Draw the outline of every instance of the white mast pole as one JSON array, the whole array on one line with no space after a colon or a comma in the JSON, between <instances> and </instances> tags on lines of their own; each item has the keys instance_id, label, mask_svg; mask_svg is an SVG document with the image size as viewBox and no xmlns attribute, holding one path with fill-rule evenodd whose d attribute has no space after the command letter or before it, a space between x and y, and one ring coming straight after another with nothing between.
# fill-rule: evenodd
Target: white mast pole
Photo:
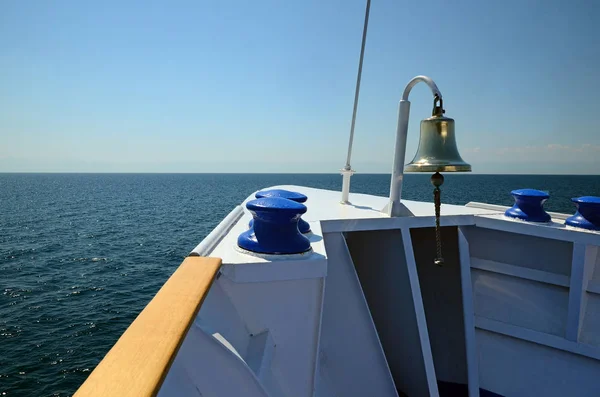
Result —
<instances>
[{"instance_id":1,"label":"white mast pole","mask_svg":"<svg viewBox=\"0 0 600 397\"><path fill-rule=\"evenodd\" d=\"M351 158L353 141L356 117L360 87L364 54L367 32L371 0L367 0L364 24L358 70L354 101L354 102L348 149L346 165L341 171L341 175L343 176L342 187L342 198L341 203L348 204L350 185L350 178L354 173L351 167Z\"/></svg>"}]
</instances>

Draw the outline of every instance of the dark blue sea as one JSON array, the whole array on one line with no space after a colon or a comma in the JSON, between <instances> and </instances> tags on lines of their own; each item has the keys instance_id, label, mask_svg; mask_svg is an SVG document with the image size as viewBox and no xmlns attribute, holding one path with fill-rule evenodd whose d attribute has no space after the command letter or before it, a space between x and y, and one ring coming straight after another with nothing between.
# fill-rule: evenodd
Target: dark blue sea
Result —
<instances>
[{"instance_id":1,"label":"dark blue sea","mask_svg":"<svg viewBox=\"0 0 600 397\"><path fill-rule=\"evenodd\" d=\"M294 184L336 190L341 190L341 176L323 174L0 174L0 396L65 396L73 394L136 316L191 250L240 202L255 190L278 184ZM575 210L569 198L585 195L600 195L600 176L459 175L447 174L441 199L444 203L464 204L472 200L512 206L511 189L532 188L548 191L552 197L546 204L547 210L570 213ZM352 192L389 196L390 175L358 175L352 176ZM402 198L417 200L433 201L429 175L406 175Z\"/></svg>"}]
</instances>

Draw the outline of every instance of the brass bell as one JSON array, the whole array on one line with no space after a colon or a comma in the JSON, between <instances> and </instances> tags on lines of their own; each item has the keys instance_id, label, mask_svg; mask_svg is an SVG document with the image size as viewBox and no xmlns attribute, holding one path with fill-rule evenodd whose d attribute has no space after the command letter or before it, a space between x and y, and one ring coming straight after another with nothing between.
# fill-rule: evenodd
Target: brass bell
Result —
<instances>
[{"instance_id":1,"label":"brass bell","mask_svg":"<svg viewBox=\"0 0 600 397\"><path fill-rule=\"evenodd\" d=\"M436 244L436 256L433 262L441 267L444 263L442 252L440 224L441 198L441 186L444 182L444 176L439 172L471 172L471 166L462 159L458 151L455 137L454 120L444 116L443 102L439 96L435 95L432 117L422 120L419 144L415 158L404 168L408 172L435 172L430 181L434 187L435 228Z\"/></svg>"},{"instance_id":2,"label":"brass bell","mask_svg":"<svg viewBox=\"0 0 600 397\"><path fill-rule=\"evenodd\" d=\"M432 117L422 120L420 124L420 138L417 152L414 158L405 168L405 172L471 172L471 165L466 163L461 157L458 151L455 135L455 123L453 119L444 116L444 112L442 99L436 95L434 101L434 105Z\"/></svg>"}]
</instances>

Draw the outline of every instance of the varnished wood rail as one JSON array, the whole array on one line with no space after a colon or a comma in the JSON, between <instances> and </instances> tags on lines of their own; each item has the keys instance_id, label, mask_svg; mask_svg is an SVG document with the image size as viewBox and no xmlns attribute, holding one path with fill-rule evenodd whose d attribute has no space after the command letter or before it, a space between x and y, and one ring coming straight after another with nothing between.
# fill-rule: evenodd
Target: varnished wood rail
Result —
<instances>
[{"instance_id":1,"label":"varnished wood rail","mask_svg":"<svg viewBox=\"0 0 600 397\"><path fill-rule=\"evenodd\" d=\"M221 265L221 258L189 257L188 256L124 333L75 394L76 397L98 397L102 396L137 397L156 396L183 341L204 300Z\"/></svg>"}]
</instances>

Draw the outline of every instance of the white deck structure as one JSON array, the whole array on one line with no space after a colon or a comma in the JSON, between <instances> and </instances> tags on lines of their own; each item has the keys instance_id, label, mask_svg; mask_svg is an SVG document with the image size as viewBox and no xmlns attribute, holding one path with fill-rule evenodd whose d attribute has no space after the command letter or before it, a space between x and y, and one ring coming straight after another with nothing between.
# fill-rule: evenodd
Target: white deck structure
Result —
<instances>
[{"instance_id":1,"label":"white deck structure","mask_svg":"<svg viewBox=\"0 0 600 397\"><path fill-rule=\"evenodd\" d=\"M78 397L103 395L181 397L203 396L300 397L485 395L518 396L600 396L600 233L565 226L566 215L554 214L552 223L536 224L505 217L505 207L475 203L464 206L441 205L440 236L443 252L437 253L434 204L401 200L411 89L419 82L427 83L434 97L434 114L424 122L418 153L406 169L437 173L431 178L437 190L444 180L438 172L471 170L471 166L461 159L456 147L453 119L443 117L442 96L436 84L427 76L417 76L408 83L399 104L395 151L389 198L350 193L352 135L343 174L342 193L298 186L267 187L301 193L309 198L305 206L280 196L253 210L265 212L254 220L253 233L244 233L242 246L256 248L259 231L268 232L274 242L290 243L295 249L257 250L261 252L306 252L292 255L253 254L238 247L238 236L247 231L252 217L245 205L256 196L252 194L236 208L189 254L198 260L187 259L98 366L77 393ZM537 199L541 213L545 193L528 191L519 196L525 208ZM300 236L296 218L307 209L301 218L311 226L310 243ZM279 210L287 223L271 222ZM353 119L354 124L360 79L359 69ZM368 1L363 36L363 50L368 18ZM189 276L199 279L196 286Z\"/></svg>"},{"instance_id":2,"label":"white deck structure","mask_svg":"<svg viewBox=\"0 0 600 397\"><path fill-rule=\"evenodd\" d=\"M552 224L533 224L504 217L504 207L473 203L466 206L443 205L441 222L445 267L432 265L435 254L433 203L402 201L414 216L391 218L382 211L390 198L350 193L350 205L339 204L339 193L297 186L277 186L308 195L308 212L302 217L311 224L311 253L303 255L250 255L239 250L236 237L247 229L251 217L242 202L190 255L221 257L223 264L160 389L159 396L271 396L275 397L398 396L398 390L410 396L438 396L438 384L465 384L465 395L478 396L481 388L505 396L600 396L600 233L567 227L562 223L565 216L555 216Z\"/></svg>"}]
</instances>

